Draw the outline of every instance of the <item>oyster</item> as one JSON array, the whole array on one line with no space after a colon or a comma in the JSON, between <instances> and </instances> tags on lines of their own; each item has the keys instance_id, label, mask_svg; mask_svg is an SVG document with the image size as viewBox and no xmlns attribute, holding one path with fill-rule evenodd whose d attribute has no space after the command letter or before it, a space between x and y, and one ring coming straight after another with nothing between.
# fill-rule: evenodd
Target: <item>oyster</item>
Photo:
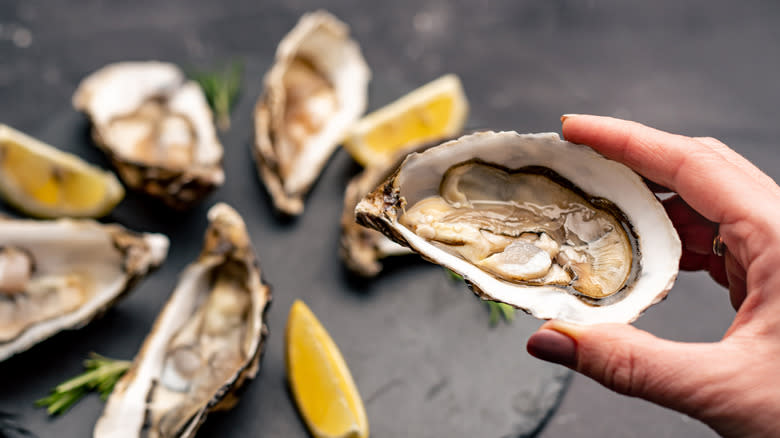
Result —
<instances>
[{"instance_id":1,"label":"oyster","mask_svg":"<svg viewBox=\"0 0 780 438\"><path fill-rule=\"evenodd\" d=\"M361 226L355 220L355 208L360 200L386 179L395 171L408 154L422 151L433 146L433 142L422 145L410 146L395 154L394 158L384 163L367 167L359 174L352 178L345 189L344 202L341 221L340 255L344 263L349 270L364 277L372 277L376 275L382 270L381 259L392 256L405 255L413 253L410 249L391 240L381 233L375 230Z\"/></svg>"},{"instance_id":2,"label":"oyster","mask_svg":"<svg viewBox=\"0 0 780 438\"><path fill-rule=\"evenodd\" d=\"M676 279L681 249L679 238L664 209L639 176L621 164L605 158L589 148L563 141L555 134L481 133L473 134L408 157L395 174L356 206L357 222L379 230L401 244L463 276L478 296L506 303L545 319L554 318L583 323L632 322L648 307L664 298Z\"/></svg>"},{"instance_id":3,"label":"oyster","mask_svg":"<svg viewBox=\"0 0 780 438\"><path fill-rule=\"evenodd\" d=\"M94 141L109 157L126 185L160 199L169 206L180 209L188 208L224 182L224 173L221 165L223 149L217 137L209 105L200 87L196 82L187 80L181 70L173 64L150 61L146 62L122 62L106 66L84 79L73 96L73 107L86 113L92 121Z\"/></svg>"},{"instance_id":4,"label":"oyster","mask_svg":"<svg viewBox=\"0 0 780 438\"><path fill-rule=\"evenodd\" d=\"M319 11L304 15L292 31L284 37L277 49L275 63L264 78L264 94L257 103L255 111L255 141L253 150L259 174L278 210L288 215L299 215L303 210L303 198L353 123L357 121L365 110L370 72L357 43L350 39L348 26L326 12Z\"/></svg>"},{"instance_id":5,"label":"oyster","mask_svg":"<svg viewBox=\"0 0 780 438\"><path fill-rule=\"evenodd\" d=\"M0 218L0 361L25 350L62 330L81 327L103 312L130 290L133 284L165 259L169 240L161 234L140 234L129 231L118 225L103 225L90 220L73 220L41 221Z\"/></svg>"},{"instance_id":6,"label":"oyster","mask_svg":"<svg viewBox=\"0 0 780 438\"><path fill-rule=\"evenodd\" d=\"M237 401L235 391L256 374L267 330L264 321L264 313L270 301L270 290L262 281L256 258L244 222L235 210L224 204L217 204L208 211L210 225L205 235L204 246L199 258L185 269L175 290L160 314L128 373L117 383L94 430L94 437L192 437L211 410L230 409Z\"/></svg>"}]
</instances>

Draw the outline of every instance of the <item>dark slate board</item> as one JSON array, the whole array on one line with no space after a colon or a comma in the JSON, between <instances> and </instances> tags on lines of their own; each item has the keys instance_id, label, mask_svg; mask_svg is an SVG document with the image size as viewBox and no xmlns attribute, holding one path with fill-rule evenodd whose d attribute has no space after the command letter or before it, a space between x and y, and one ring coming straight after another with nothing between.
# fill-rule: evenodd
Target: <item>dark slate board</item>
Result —
<instances>
[{"instance_id":1,"label":"dark slate board","mask_svg":"<svg viewBox=\"0 0 780 438\"><path fill-rule=\"evenodd\" d=\"M164 59L185 66L209 66L237 57L247 60L246 86L236 111L234 130L224 136L228 169L227 185L188 215L173 214L130 195L111 218L140 229L166 232L174 239L170 260L129 298L103 319L77 332L65 333L0 366L0 409L22 413L21 421L43 436L87 436L102 407L97 397L89 397L63 418L50 421L30 404L63 379L81 371L80 362L91 350L119 358L134 354L182 268L199 249L207 207L220 199L234 203L246 218L276 299L269 314L272 331L261 375L233 412L213 416L201 436L306 436L285 389L281 337L289 305L295 297L305 297L345 352L367 404L374 436L508 436L531 427L554 398L561 369L536 362L523 353L526 338L540 323L522 315L513 325L488 329L485 310L460 285L447 281L437 267L409 259L399 260L375 282L354 282L344 275L336 255L338 208L342 186L358 169L343 151L336 154L309 199L308 210L298 221L280 221L270 212L268 199L256 178L248 149L250 111L260 91L261 74L269 67L276 44L303 12L324 6L350 24L374 73L369 103L373 109L444 73L459 73L472 106L469 128L510 129L522 132L558 131L561 113L593 113L633 119L679 134L714 136L729 144L776 180L780 179L777 73L780 69L780 2L735 2L724 0L629 2L617 0L461 0L331 1L326 4L307 0L72 1L4 0L0 2L0 120L72 151L99 165L107 162L89 143L86 122L68 106L78 79L109 62L131 59ZM538 437L711 437L715 434L703 424L649 403L616 395L583 377L575 375L562 403ZM635 324L663 338L706 343L720 339L733 317L726 293L702 273L682 273L669 297ZM515 400L537 400L537 410L530 404L515 409ZM554 383L545 387L543 375Z\"/></svg>"},{"instance_id":2,"label":"dark slate board","mask_svg":"<svg viewBox=\"0 0 780 438\"><path fill-rule=\"evenodd\" d=\"M0 108L0 119L105 167L107 162L91 144L87 121L69 107L69 97L81 77L104 63L127 59L162 59L186 66L214 64L237 55L246 61L243 94L234 113L233 128L221 136L225 147L226 184L203 203L187 213L175 213L137 194L132 194L107 218L137 230L163 232L172 239L168 261L105 317L78 331L63 333L0 365L0 410L21 413L20 421L40 436L88 437L103 407L97 396L90 396L62 418L51 419L31 404L59 382L81 371L81 361L91 350L114 358L132 358L175 284L179 271L197 255L206 223L205 211L218 200L231 204L244 216L259 256L264 275L274 291L269 318L270 333L260 375L246 390L241 403L231 412L213 415L198 436L307 436L286 388L282 334L292 300L300 297L313 309L341 348L365 402L373 436L464 437L528 436L538 430L550 415L568 381L568 371L528 357L523 344L540 322L522 314L510 325L489 326L487 308L462 285L449 279L442 269L412 256L390 262L385 274L369 281L352 278L343 268L337 254L342 196L347 181L360 169L343 150L336 153L310 195L303 215L296 220L275 216L250 158L251 112L276 45L306 7L237 5L228 13L207 2L158 6L143 3L104 5L86 2L61 10L22 3L0 5L0 25L8 19L31 31L32 44L24 50L12 39L0 42L0 74L10 75L16 86L0 90L0 99L19 106ZM375 19L383 14L356 13L345 3L333 11L352 24L375 73L370 92L370 107L376 108L443 73L453 71L467 75L472 67L444 61L443 49L456 50L452 43L428 47L410 36L382 29L393 22ZM468 89L474 96L473 123L490 119L477 89ZM437 13L414 21L428 32L442 32ZM399 58L414 47L417 57L431 57L416 63L401 63ZM57 93L41 96L39 80L56 82Z\"/></svg>"}]
</instances>

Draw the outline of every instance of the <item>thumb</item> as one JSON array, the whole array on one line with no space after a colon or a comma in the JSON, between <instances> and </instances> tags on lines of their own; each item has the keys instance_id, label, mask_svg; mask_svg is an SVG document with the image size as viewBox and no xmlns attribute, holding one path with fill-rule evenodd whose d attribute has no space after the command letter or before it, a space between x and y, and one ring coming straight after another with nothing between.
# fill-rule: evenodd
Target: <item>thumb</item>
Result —
<instances>
[{"instance_id":1,"label":"thumb","mask_svg":"<svg viewBox=\"0 0 780 438\"><path fill-rule=\"evenodd\" d=\"M648 333L625 324L606 324L583 326L553 320L546 323L529 338L527 345L528 352L535 357L569 367L593 379L612 390L625 395L641 398L699 418L708 404L722 394L722 385L732 371L733 365L723 360L724 354L719 349L721 344L681 343L660 339Z\"/></svg>"}]
</instances>

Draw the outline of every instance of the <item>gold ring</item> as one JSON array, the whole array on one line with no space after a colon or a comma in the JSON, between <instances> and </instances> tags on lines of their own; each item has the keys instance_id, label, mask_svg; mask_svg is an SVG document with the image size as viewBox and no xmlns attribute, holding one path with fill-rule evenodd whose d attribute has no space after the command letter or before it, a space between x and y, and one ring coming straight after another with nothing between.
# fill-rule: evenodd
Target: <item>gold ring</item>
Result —
<instances>
[{"instance_id":1,"label":"gold ring","mask_svg":"<svg viewBox=\"0 0 780 438\"><path fill-rule=\"evenodd\" d=\"M724 256L727 249L727 247L722 238L720 234L717 234L713 240L712 249L713 253L717 256Z\"/></svg>"}]
</instances>

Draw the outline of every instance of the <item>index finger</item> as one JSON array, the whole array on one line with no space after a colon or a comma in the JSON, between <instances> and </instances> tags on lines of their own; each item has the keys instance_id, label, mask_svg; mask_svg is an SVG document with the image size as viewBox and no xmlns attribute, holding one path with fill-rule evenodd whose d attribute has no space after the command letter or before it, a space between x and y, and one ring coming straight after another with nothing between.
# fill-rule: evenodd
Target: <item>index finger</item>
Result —
<instances>
[{"instance_id":1,"label":"index finger","mask_svg":"<svg viewBox=\"0 0 780 438\"><path fill-rule=\"evenodd\" d=\"M671 134L636 123L613 118L585 115L562 116L563 137L568 141L587 145L609 158L623 163L650 180L675 191L692 207L712 222L731 223L750 213L744 199L745 194L754 192L760 187L765 187L766 182L757 180L757 174L763 174L738 154L721 143L719 147L714 144L679 135Z\"/></svg>"}]
</instances>

